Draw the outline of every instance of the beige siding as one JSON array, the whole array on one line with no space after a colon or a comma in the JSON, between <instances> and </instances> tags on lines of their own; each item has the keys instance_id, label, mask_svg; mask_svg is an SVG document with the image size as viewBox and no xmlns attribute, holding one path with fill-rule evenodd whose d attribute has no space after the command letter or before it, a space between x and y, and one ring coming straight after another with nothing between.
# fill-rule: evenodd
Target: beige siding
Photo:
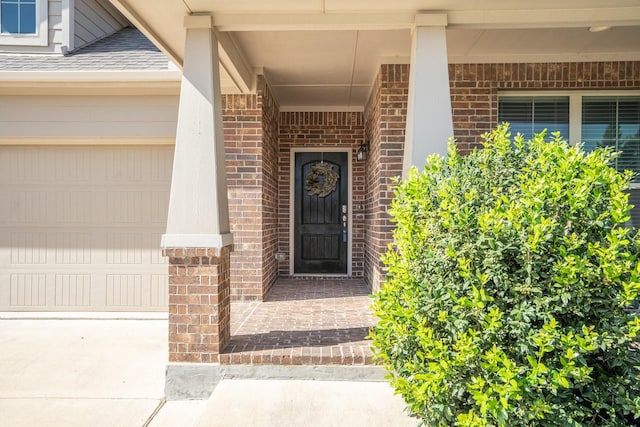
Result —
<instances>
[{"instance_id":1,"label":"beige siding","mask_svg":"<svg viewBox=\"0 0 640 427\"><path fill-rule=\"evenodd\" d=\"M0 96L0 310L41 311L166 311L167 267L159 248L160 238L165 229L171 173L178 101L178 96L117 95L103 96L12 96ZM112 141L118 145L103 145Z\"/></svg>"},{"instance_id":2,"label":"beige siding","mask_svg":"<svg viewBox=\"0 0 640 427\"><path fill-rule=\"evenodd\" d=\"M165 231L173 153L172 146L138 146L18 147L0 146L0 310L41 311L165 311L167 302L167 268L165 259L161 256L160 236Z\"/></svg>"},{"instance_id":3,"label":"beige siding","mask_svg":"<svg viewBox=\"0 0 640 427\"><path fill-rule=\"evenodd\" d=\"M154 138L170 140L175 138L178 103L178 96L117 96L0 96L0 142L20 144L22 138L43 137L45 143L47 137L58 139L65 137L76 138L86 138L89 143L96 138L122 138L125 143L127 138Z\"/></svg>"},{"instance_id":4,"label":"beige siding","mask_svg":"<svg viewBox=\"0 0 640 427\"><path fill-rule=\"evenodd\" d=\"M77 49L94 41L105 37L125 27L127 23L125 18L111 6L99 0L75 0L75 19L74 23L75 29L74 41L75 45L74 48Z\"/></svg>"}]
</instances>

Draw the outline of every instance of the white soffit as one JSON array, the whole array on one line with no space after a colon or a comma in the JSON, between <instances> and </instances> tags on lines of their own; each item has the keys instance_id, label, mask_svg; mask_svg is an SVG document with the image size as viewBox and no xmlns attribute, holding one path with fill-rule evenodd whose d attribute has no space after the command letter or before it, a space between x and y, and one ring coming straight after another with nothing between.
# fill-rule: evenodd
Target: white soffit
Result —
<instances>
[{"instance_id":1,"label":"white soffit","mask_svg":"<svg viewBox=\"0 0 640 427\"><path fill-rule=\"evenodd\" d=\"M275 96L283 108L294 105L307 108L339 105L348 110L355 108L362 109L367 100L372 85L383 57L386 62L404 62L410 51L410 30L391 30L389 31L332 31L242 32L234 33L234 38L247 59L254 67L264 69Z\"/></svg>"},{"instance_id":2,"label":"white soffit","mask_svg":"<svg viewBox=\"0 0 640 427\"><path fill-rule=\"evenodd\" d=\"M512 29L496 30L451 29L447 30L447 39L449 62L456 63L523 62L558 62L601 60L640 60L640 26L613 28L607 31L596 33L589 32L587 28Z\"/></svg>"},{"instance_id":3,"label":"white soffit","mask_svg":"<svg viewBox=\"0 0 640 427\"><path fill-rule=\"evenodd\" d=\"M403 63L410 56L411 34L410 30L390 30L388 31L359 31L357 56L354 59L354 84L365 84L370 85L376 78L378 71L378 65L381 63Z\"/></svg>"},{"instance_id":4,"label":"white soffit","mask_svg":"<svg viewBox=\"0 0 640 427\"><path fill-rule=\"evenodd\" d=\"M233 0L185 0L179 1L111 0L133 22L178 63L182 61L184 39L183 16L194 12L211 14L221 37L223 91L227 93L245 93L253 89L252 80L256 70L264 70L282 110L306 107L320 109L342 105L346 109L363 108L381 63L405 63L410 51L410 33L417 13L446 13L448 58L450 63L526 62L640 60L640 0L634 0L507 0L342 0ZM612 26L612 30L591 34L587 28L596 25Z\"/></svg>"},{"instance_id":5,"label":"white soffit","mask_svg":"<svg viewBox=\"0 0 640 427\"><path fill-rule=\"evenodd\" d=\"M280 87L274 88L277 97L281 106L304 106L315 109L327 105L331 105L348 107L350 103L349 98L349 92L350 88L346 86L300 87L287 86L289 87Z\"/></svg>"},{"instance_id":6,"label":"white soffit","mask_svg":"<svg viewBox=\"0 0 640 427\"><path fill-rule=\"evenodd\" d=\"M271 85L329 84L350 83L353 55L356 48L357 31L312 32L296 31L294 32L243 32L234 34L248 61L257 67L263 67L268 71Z\"/></svg>"},{"instance_id":7,"label":"white soffit","mask_svg":"<svg viewBox=\"0 0 640 427\"><path fill-rule=\"evenodd\" d=\"M627 7L638 6L638 0L520 0L516 1L510 0L433 0L395 0L391 1L385 0L323 0L326 11L335 12L347 12L369 10L391 11L398 10L414 11L419 10L471 10L480 8L491 10L515 8L516 4L523 9L552 9L560 7L567 8L595 8L602 7L604 2L608 7Z\"/></svg>"},{"instance_id":8,"label":"white soffit","mask_svg":"<svg viewBox=\"0 0 640 427\"><path fill-rule=\"evenodd\" d=\"M265 70L274 93L282 107L323 105L328 97L334 97L329 105L339 104L350 108L356 106L363 107L381 63L405 63L410 53L410 30L351 31L251 31L232 33L235 41L249 63ZM634 27L621 27L598 33L592 33L585 28L541 29L504 29L496 30L451 28L447 30L447 40L449 63L536 62L640 59L640 26ZM346 85L352 90L343 90Z\"/></svg>"}]
</instances>

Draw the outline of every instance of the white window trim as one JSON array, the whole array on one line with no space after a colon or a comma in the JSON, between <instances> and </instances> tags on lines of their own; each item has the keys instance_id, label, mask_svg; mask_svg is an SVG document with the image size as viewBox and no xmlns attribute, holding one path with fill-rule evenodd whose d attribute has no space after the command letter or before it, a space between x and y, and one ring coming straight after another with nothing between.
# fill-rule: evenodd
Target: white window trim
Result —
<instances>
[{"instance_id":1,"label":"white window trim","mask_svg":"<svg viewBox=\"0 0 640 427\"><path fill-rule=\"evenodd\" d=\"M508 91L502 91L498 92L498 98L505 97L529 97L552 96L564 96L569 97L569 144L574 145L582 141L581 128L582 130L582 98L586 96L614 96L618 97L629 96L640 96L640 90L580 90L578 91L568 90L520 91L510 90ZM631 189L640 189L640 183L631 183Z\"/></svg>"},{"instance_id":2,"label":"white window trim","mask_svg":"<svg viewBox=\"0 0 640 427\"><path fill-rule=\"evenodd\" d=\"M569 142L571 145L575 145L582 141L582 99L583 95L579 94L570 94L569 97Z\"/></svg>"},{"instance_id":3,"label":"white window trim","mask_svg":"<svg viewBox=\"0 0 640 427\"><path fill-rule=\"evenodd\" d=\"M62 48L62 52L65 53L74 50L75 46L74 44L75 26L75 0L62 0Z\"/></svg>"},{"instance_id":4,"label":"white window trim","mask_svg":"<svg viewBox=\"0 0 640 427\"><path fill-rule=\"evenodd\" d=\"M31 46L48 46L48 0L36 0L36 34L6 34L0 33L0 45Z\"/></svg>"}]
</instances>

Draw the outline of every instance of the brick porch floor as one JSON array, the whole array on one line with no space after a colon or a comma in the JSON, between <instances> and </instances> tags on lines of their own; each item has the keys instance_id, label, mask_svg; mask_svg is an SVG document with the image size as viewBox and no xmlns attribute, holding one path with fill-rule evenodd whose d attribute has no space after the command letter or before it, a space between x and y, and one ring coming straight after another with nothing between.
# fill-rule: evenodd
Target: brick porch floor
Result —
<instances>
[{"instance_id":1,"label":"brick porch floor","mask_svg":"<svg viewBox=\"0 0 640 427\"><path fill-rule=\"evenodd\" d=\"M375 321L369 307L371 303L367 286L361 280L349 279L324 279L318 280L280 279L267 296L264 302L231 303L231 340L220 356L220 364L337 365L371 365L370 341L365 338Z\"/></svg>"}]
</instances>

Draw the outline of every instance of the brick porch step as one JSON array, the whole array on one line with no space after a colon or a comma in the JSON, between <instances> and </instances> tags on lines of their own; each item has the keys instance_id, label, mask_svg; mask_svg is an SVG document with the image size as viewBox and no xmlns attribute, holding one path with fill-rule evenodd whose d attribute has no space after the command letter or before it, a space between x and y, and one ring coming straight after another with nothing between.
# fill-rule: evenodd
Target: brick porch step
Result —
<instances>
[{"instance_id":1,"label":"brick porch step","mask_svg":"<svg viewBox=\"0 0 640 427\"><path fill-rule=\"evenodd\" d=\"M345 345L323 347L304 347L239 350L234 347L227 349L220 356L220 364L258 364L281 365L372 365L372 354L368 344L349 343Z\"/></svg>"},{"instance_id":2,"label":"brick porch step","mask_svg":"<svg viewBox=\"0 0 640 427\"><path fill-rule=\"evenodd\" d=\"M232 333L230 342L219 356L219 364L286 365L372 365L370 341L366 339L370 327L376 323L369 307L371 303L367 286L363 281L350 279L312 280L280 279L271 291L264 302L232 303L231 311Z\"/></svg>"}]
</instances>

